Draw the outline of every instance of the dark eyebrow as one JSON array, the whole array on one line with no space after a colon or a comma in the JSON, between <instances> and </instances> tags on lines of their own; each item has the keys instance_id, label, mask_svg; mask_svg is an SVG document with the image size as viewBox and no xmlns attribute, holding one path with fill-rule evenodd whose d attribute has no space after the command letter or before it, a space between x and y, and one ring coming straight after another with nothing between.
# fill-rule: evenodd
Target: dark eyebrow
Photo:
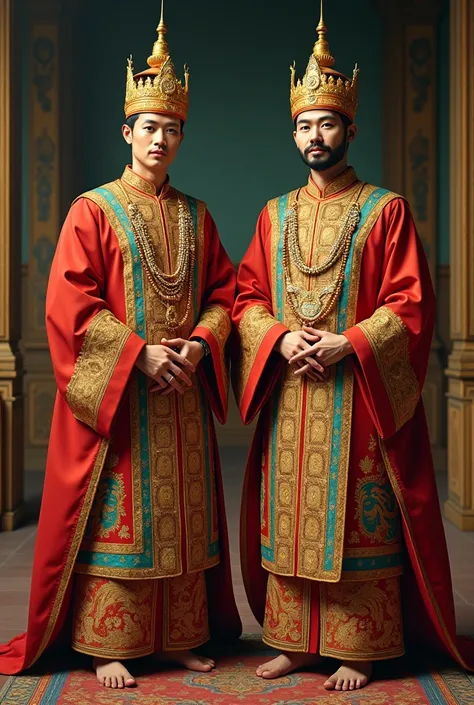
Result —
<instances>
[{"instance_id":1,"label":"dark eyebrow","mask_svg":"<svg viewBox=\"0 0 474 705\"><path fill-rule=\"evenodd\" d=\"M333 121L336 119L334 115L329 114L325 115L324 115L316 120L316 122L320 123L329 120ZM311 121L307 119L297 120L297 125L307 125L311 124Z\"/></svg>"},{"instance_id":2,"label":"dark eyebrow","mask_svg":"<svg viewBox=\"0 0 474 705\"><path fill-rule=\"evenodd\" d=\"M158 122L152 119L146 119L142 124L142 126L149 124L154 126L158 126ZM179 123L175 121L170 121L166 123L165 122L165 127L178 127Z\"/></svg>"}]
</instances>

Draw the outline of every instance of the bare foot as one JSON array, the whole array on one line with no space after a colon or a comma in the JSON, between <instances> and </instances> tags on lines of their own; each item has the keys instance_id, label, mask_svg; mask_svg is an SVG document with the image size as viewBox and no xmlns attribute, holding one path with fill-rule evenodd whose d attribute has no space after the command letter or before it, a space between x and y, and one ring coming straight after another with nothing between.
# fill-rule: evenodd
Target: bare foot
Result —
<instances>
[{"instance_id":1,"label":"bare foot","mask_svg":"<svg viewBox=\"0 0 474 705\"><path fill-rule=\"evenodd\" d=\"M132 687L136 686L136 681L126 668L118 661L114 661L103 658L93 658L93 668L95 669L97 678L100 684L110 688L117 688Z\"/></svg>"},{"instance_id":2,"label":"bare foot","mask_svg":"<svg viewBox=\"0 0 474 705\"><path fill-rule=\"evenodd\" d=\"M325 681L324 686L327 690L340 690L344 691L358 689L362 688L367 685L370 680L372 673L372 663L359 661L344 661L337 671Z\"/></svg>"},{"instance_id":3,"label":"bare foot","mask_svg":"<svg viewBox=\"0 0 474 705\"><path fill-rule=\"evenodd\" d=\"M214 660L206 657L199 656L188 650L179 651L161 652L155 656L161 661L178 663L190 670L204 672L211 671L215 666Z\"/></svg>"},{"instance_id":4,"label":"bare foot","mask_svg":"<svg viewBox=\"0 0 474 705\"><path fill-rule=\"evenodd\" d=\"M318 655L309 653L299 652L284 652L270 661L259 666L256 671L256 675L268 679L272 679L280 677L305 666L311 666L315 664L319 661Z\"/></svg>"}]
</instances>

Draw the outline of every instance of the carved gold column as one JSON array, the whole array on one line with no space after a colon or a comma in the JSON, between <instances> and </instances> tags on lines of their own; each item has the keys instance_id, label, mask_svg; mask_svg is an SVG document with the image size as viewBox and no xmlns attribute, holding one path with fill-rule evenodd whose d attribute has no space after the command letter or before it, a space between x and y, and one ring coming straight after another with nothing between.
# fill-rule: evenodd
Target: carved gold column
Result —
<instances>
[{"instance_id":1,"label":"carved gold column","mask_svg":"<svg viewBox=\"0 0 474 705\"><path fill-rule=\"evenodd\" d=\"M472 172L474 161L474 5L471 0L452 0L450 15L451 32L450 51L450 212L451 308L450 312L452 349L448 362L447 375L449 379L448 406L448 499L445 505L445 516L462 530L474 530L474 290L474 181Z\"/></svg>"},{"instance_id":2,"label":"carved gold column","mask_svg":"<svg viewBox=\"0 0 474 705\"><path fill-rule=\"evenodd\" d=\"M437 43L437 26L442 4L439 0L402 0L395 2L379 1L379 7L385 21L383 77L384 90L383 101L384 186L404 196L409 202L416 225L428 258L433 283L436 289L437 273L437 113L436 106L438 77L436 65ZM439 336L435 334L423 393L435 464L439 468L445 468L445 453L443 449L442 410L444 391L444 375L439 352L440 348Z\"/></svg>"},{"instance_id":3,"label":"carved gold column","mask_svg":"<svg viewBox=\"0 0 474 705\"><path fill-rule=\"evenodd\" d=\"M2 407L0 417L0 511L1 529L12 530L20 523L23 512L23 431L22 360L18 349L21 327L20 249L21 243L21 209L20 168L21 164L20 105L21 75L17 23L18 0L0 0L0 403Z\"/></svg>"}]
</instances>

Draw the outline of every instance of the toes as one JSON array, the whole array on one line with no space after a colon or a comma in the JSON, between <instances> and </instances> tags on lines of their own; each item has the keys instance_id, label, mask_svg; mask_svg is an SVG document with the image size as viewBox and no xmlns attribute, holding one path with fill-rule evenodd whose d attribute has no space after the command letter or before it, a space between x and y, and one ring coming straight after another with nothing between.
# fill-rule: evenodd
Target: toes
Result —
<instances>
[{"instance_id":1,"label":"toes","mask_svg":"<svg viewBox=\"0 0 474 705\"><path fill-rule=\"evenodd\" d=\"M105 680L105 687L111 688L111 679L110 677L106 677Z\"/></svg>"},{"instance_id":2,"label":"toes","mask_svg":"<svg viewBox=\"0 0 474 705\"><path fill-rule=\"evenodd\" d=\"M111 687L115 689L116 687L117 689L117 678L116 676L112 676L111 679Z\"/></svg>"},{"instance_id":3,"label":"toes","mask_svg":"<svg viewBox=\"0 0 474 705\"><path fill-rule=\"evenodd\" d=\"M335 689L335 681L331 679L329 679L325 681L324 686L325 689L331 690Z\"/></svg>"},{"instance_id":4,"label":"toes","mask_svg":"<svg viewBox=\"0 0 474 705\"><path fill-rule=\"evenodd\" d=\"M121 676L117 678L117 686L119 689L123 689L124 687L124 678L125 677Z\"/></svg>"},{"instance_id":5,"label":"toes","mask_svg":"<svg viewBox=\"0 0 474 705\"><path fill-rule=\"evenodd\" d=\"M344 681L342 678L338 678L336 683L335 688L337 690L341 690L343 685Z\"/></svg>"},{"instance_id":6,"label":"toes","mask_svg":"<svg viewBox=\"0 0 474 705\"><path fill-rule=\"evenodd\" d=\"M125 681L125 686L128 687L134 687L136 684L136 682L134 678L130 676L131 677L126 678Z\"/></svg>"},{"instance_id":7,"label":"toes","mask_svg":"<svg viewBox=\"0 0 474 705\"><path fill-rule=\"evenodd\" d=\"M348 680L344 680L342 686L342 690L344 691L348 691L349 689L349 682Z\"/></svg>"},{"instance_id":8,"label":"toes","mask_svg":"<svg viewBox=\"0 0 474 705\"><path fill-rule=\"evenodd\" d=\"M350 680L349 683L349 690L353 690L355 687L355 682L354 680Z\"/></svg>"},{"instance_id":9,"label":"toes","mask_svg":"<svg viewBox=\"0 0 474 705\"><path fill-rule=\"evenodd\" d=\"M362 680L358 679L356 681L356 689L360 689L362 687L361 685L361 681Z\"/></svg>"}]
</instances>

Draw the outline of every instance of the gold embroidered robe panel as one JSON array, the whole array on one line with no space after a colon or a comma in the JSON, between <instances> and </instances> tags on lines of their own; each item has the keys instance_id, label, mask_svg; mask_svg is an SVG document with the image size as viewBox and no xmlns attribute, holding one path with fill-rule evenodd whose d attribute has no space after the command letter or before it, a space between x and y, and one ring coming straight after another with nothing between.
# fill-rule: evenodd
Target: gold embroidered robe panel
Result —
<instances>
[{"instance_id":1,"label":"gold embroidered robe panel","mask_svg":"<svg viewBox=\"0 0 474 705\"><path fill-rule=\"evenodd\" d=\"M213 418L210 405L202 383L204 373L196 374L193 385L181 396L176 393L164 396L149 391L154 382L135 371L130 378L128 394L117 415L107 456L77 560L76 571L94 575L124 578L171 577L208 568L219 562L219 543L216 498ZM208 287L209 257L226 257L204 203L188 198L166 183L158 197L152 185L127 168L122 179L84 195L100 207L117 238L123 260L127 324L146 339L147 344L160 344L163 338L181 337L187 339L196 331L208 337L214 352L224 363L226 338L230 330L230 317L222 301L214 305ZM185 324L175 332L166 327L166 307L142 270L138 252L131 244L130 222L122 217L131 201L137 205L146 224L157 265L166 273L175 271L179 241L178 200L194 207L196 258L192 280L191 308ZM176 308L178 321L184 316L187 304L186 290ZM229 268L220 273L233 278L232 267L228 261ZM233 292L232 281L228 289Z\"/></svg>"},{"instance_id":2,"label":"gold embroidered robe panel","mask_svg":"<svg viewBox=\"0 0 474 705\"><path fill-rule=\"evenodd\" d=\"M263 444L261 506L261 533L262 565L271 572L333 582L343 579L364 579L367 567L365 559L357 570L357 559L365 553L362 547L348 546L345 538L346 506L356 504L356 498L348 496L348 472L358 472L359 459L354 456L350 470L353 393L353 372L350 364L344 364L337 375L335 367L327 381L314 383L305 378L295 378L291 366L284 366L270 401L263 410ZM363 250L374 224L385 206L397 196L361 183L350 168L321 195L310 179L309 186L289 194L282 209L282 197L267 204L269 228L263 248L271 287L270 307L256 302L244 312L239 329L245 354L245 341L250 342L252 326L261 328L263 338L279 325L285 330L300 330L302 324L296 318L286 299L284 277L281 267L282 221L287 208L298 199L298 238L303 259L310 266L318 265L326 259L339 233L339 228L347 209L357 196L364 216L353 240L350 270L346 270L345 293L336 309L316 327L336 333L341 317L345 320L341 332L355 323L357 291ZM290 263L292 284L318 294L337 277L337 265L324 274L314 277L305 274ZM240 394L241 400L257 355L256 350L241 367ZM364 451L376 429L368 416L369 425L361 432ZM379 547L379 554L397 554L395 563L399 560L400 545L386 547L383 540ZM389 558L387 568L379 571L380 576L398 574L402 569ZM350 572L342 568L345 557L352 563ZM364 557L378 552L373 543ZM381 478L374 478L374 487Z\"/></svg>"}]
</instances>

